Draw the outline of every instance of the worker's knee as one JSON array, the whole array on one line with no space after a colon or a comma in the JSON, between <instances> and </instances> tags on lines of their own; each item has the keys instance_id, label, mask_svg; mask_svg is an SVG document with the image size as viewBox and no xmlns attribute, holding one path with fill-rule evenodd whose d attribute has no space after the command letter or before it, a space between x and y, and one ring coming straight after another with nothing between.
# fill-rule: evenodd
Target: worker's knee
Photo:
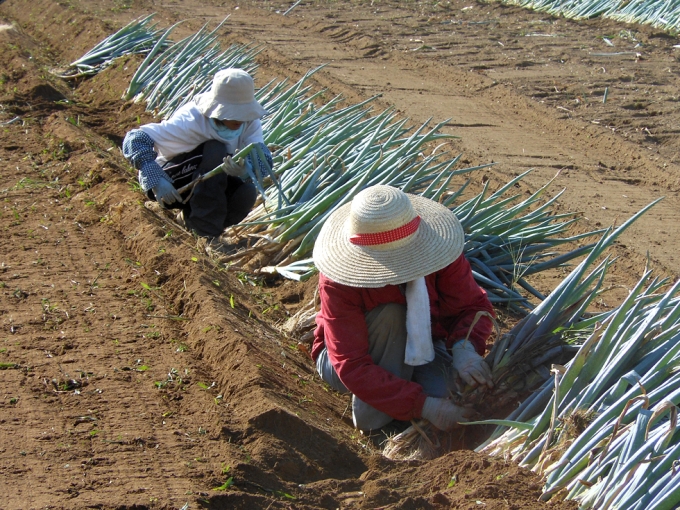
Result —
<instances>
[{"instance_id":1,"label":"worker's knee","mask_svg":"<svg viewBox=\"0 0 680 510\"><path fill-rule=\"evenodd\" d=\"M208 140L203 145L203 155L200 167L201 173L204 173L213 169L222 164L223 160L227 153L225 144L216 140Z\"/></svg>"},{"instance_id":2,"label":"worker's knee","mask_svg":"<svg viewBox=\"0 0 680 510\"><path fill-rule=\"evenodd\" d=\"M227 188L228 202L228 211L224 227L235 225L244 219L252 209L257 198L257 191L254 185L250 182L244 183L235 177L230 177ZM236 190L231 194L228 192L237 184Z\"/></svg>"},{"instance_id":3,"label":"worker's knee","mask_svg":"<svg viewBox=\"0 0 680 510\"><path fill-rule=\"evenodd\" d=\"M383 427L392 421L392 417L382 412L367 404L353 395L352 402L352 413L354 426L363 431L377 430Z\"/></svg>"}]
</instances>

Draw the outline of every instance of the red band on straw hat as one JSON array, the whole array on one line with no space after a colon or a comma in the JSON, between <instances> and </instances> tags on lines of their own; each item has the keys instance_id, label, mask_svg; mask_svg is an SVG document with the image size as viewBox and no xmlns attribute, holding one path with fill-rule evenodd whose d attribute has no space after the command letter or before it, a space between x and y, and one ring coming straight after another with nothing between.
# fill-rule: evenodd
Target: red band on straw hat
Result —
<instances>
[{"instance_id":1,"label":"red band on straw hat","mask_svg":"<svg viewBox=\"0 0 680 510\"><path fill-rule=\"evenodd\" d=\"M421 220L420 216L416 216L409 222L404 225L388 231L373 233L361 233L350 236L349 240L353 245L367 246L384 244L396 241L407 237L416 232L419 226Z\"/></svg>"}]
</instances>

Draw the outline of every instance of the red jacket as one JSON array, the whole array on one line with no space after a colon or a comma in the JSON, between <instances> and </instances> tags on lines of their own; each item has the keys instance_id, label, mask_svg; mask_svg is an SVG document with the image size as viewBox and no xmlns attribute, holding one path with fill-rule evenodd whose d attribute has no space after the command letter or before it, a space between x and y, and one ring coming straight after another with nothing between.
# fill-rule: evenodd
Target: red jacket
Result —
<instances>
[{"instance_id":1,"label":"red jacket","mask_svg":"<svg viewBox=\"0 0 680 510\"><path fill-rule=\"evenodd\" d=\"M320 273L319 282L320 310L316 319L317 324L312 352L312 356L315 361L325 344L329 358L340 379L350 392L373 407L399 420L408 420L420 417L426 396L419 384L401 379L374 364L368 352L368 332L364 314L380 305L391 303L406 304L404 293L399 285L389 285L378 288L360 288L339 284ZM425 277L430 300L433 338L444 339L448 348L458 340L465 338L477 311L487 311L493 315L493 308L485 293L473 279L469 263L462 254L458 259L443 269ZM484 354L486 341L493 328L491 320L484 316L476 324L469 338L480 355Z\"/></svg>"}]
</instances>

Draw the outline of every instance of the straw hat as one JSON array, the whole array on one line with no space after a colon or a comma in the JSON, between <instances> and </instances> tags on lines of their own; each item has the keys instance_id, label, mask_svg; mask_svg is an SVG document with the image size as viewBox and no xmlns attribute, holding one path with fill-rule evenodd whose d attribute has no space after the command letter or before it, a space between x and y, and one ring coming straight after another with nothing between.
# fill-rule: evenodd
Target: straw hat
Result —
<instances>
[{"instance_id":1,"label":"straw hat","mask_svg":"<svg viewBox=\"0 0 680 510\"><path fill-rule=\"evenodd\" d=\"M232 68L218 71L214 77L211 90L202 94L197 95L195 100L198 108L204 116L221 120L232 120L246 122L261 118L268 113L254 97L254 83L252 77L246 72L240 69Z\"/></svg>"},{"instance_id":2,"label":"straw hat","mask_svg":"<svg viewBox=\"0 0 680 510\"><path fill-rule=\"evenodd\" d=\"M377 184L358 193L351 203L341 207L326 220L315 243L313 258L318 269L333 281L353 287L376 288L391 284L401 284L440 270L458 258L463 251L464 231L454 213L444 206L426 198L405 193L394 187Z\"/></svg>"}]
</instances>

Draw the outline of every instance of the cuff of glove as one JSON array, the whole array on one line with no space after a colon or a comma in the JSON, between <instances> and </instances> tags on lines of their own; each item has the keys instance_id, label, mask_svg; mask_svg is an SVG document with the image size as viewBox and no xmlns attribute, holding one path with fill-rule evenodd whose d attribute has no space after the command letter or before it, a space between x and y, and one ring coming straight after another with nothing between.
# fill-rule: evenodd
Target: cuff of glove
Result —
<instances>
[{"instance_id":1,"label":"cuff of glove","mask_svg":"<svg viewBox=\"0 0 680 510\"><path fill-rule=\"evenodd\" d=\"M423 418L431 421L430 419L434 414L438 406L436 399L432 397L426 397L422 407L421 416Z\"/></svg>"},{"instance_id":2,"label":"cuff of glove","mask_svg":"<svg viewBox=\"0 0 680 510\"><path fill-rule=\"evenodd\" d=\"M138 173L138 179L141 187L144 192L151 190L157 186L161 180L165 180L171 183L171 180L167 174L156 161L148 161L141 166Z\"/></svg>"},{"instance_id":3,"label":"cuff of glove","mask_svg":"<svg viewBox=\"0 0 680 510\"><path fill-rule=\"evenodd\" d=\"M452 345L451 349L452 353L455 350L466 350L472 352L477 352L475 347L473 343L471 341L467 340L459 340Z\"/></svg>"}]
</instances>

